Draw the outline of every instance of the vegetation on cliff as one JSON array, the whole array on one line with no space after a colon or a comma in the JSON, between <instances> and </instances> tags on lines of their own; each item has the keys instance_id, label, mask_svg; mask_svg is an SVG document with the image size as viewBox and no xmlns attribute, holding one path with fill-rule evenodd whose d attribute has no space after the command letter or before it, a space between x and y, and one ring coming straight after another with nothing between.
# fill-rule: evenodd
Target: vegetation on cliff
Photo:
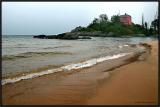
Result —
<instances>
[{"instance_id":1,"label":"vegetation on cliff","mask_svg":"<svg viewBox=\"0 0 160 107\"><path fill-rule=\"evenodd\" d=\"M147 36L154 35L158 34L158 19L153 20L150 27L149 27L146 21L144 24L144 25L135 24L133 23L130 25L125 25L120 22L120 16L118 15L113 15L111 18L111 20L109 20L106 14L102 14L98 17L100 18L96 18L86 27L82 27L80 26L72 30L71 32L93 32L97 31L107 34L113 34L110 36L131 35L142 35Z\"/></svg>"},{"instance_id":2,"label":"vegetation on cliff","mask_svg":"<svg viewBox=\"0 0 160 107\"><path fill-rule=\"evenodd\" d=\"M142 25L131 23L131 25L126 25L120 22L120 16L118 15L113 15L111 18L111 20L109 20L106 14L102 14L98 17L100 18L96 18L86 27L80 27L82 26L77 27L70 32L63 33L55 35L42 35L34 36L34 38L49 39L65 39L69 40L80 39L91 39L91 37L129 37L136 36L140 37L151 36L155 35L155 37L158 36L158 19L153 20L150 27L148 25L146 21L143 25L142 23Z\"/></svg>"}]
</instances>

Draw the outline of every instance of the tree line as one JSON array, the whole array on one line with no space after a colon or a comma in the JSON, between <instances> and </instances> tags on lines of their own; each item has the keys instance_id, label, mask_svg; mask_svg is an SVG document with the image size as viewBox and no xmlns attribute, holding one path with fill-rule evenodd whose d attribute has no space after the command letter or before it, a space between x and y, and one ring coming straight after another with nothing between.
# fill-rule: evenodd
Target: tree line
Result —
<instances>
[{"instance_id":1,"label":"tree line","mask_svg":"<svg viewBox=\"0 0 160 107\"><path fill-rule=\"evenodd\" d=\"M154 35L158 34L158 23L159 19L156 19L152 21L150 26L149 27L146 21L144 24L140 25L141 24L136 24L132 22L131 25L124 25L124 24L120 22L120 15L113 15L111 18L111 20L109 20L107 15L105 14L100 14L98 18L94 18L94 20L86 27L82 27L80 26L76 28L73 30L72 31L72 32L79 31L79 32L84 31L90 32L95 31L100 31L106 33L113 32L118 35L122 35L139 34L143 34L147 36Z\"/></svg>"}]
</instances>

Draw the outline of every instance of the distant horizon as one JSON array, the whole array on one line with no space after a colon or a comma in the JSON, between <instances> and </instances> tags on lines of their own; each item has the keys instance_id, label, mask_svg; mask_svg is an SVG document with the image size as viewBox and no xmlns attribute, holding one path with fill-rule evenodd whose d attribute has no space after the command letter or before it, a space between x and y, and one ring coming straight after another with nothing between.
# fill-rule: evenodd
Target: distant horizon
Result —
<instances>
[{"instance_id":1,"label":"distant horizon","mask_svg":"<svg viewBox=\"0 0 160 107\"><path fill-rule=\"evenodd\" d=\"M132 22L135 24L140 24L141 26L141 18L143 13L144 15L144 21L148 23L149 27L152 20L153 22L158 11L158 2L50 2L52 3L44 2L2 2L2 35L38 35L42 34L47 35L54 35L62 33L69 32L73 29L79 26L86 27L92 22L94 18L98 18L100 14L106 14L110 20L112 15L116 15L118 14L123 15L126 13L132 16Z\"/></svg>"}]
</instances>

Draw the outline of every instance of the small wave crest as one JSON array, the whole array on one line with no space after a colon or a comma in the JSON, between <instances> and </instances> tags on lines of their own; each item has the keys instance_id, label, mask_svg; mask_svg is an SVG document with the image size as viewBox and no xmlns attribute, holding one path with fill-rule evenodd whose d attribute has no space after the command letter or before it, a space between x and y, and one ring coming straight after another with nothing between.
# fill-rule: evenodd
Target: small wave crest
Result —
<instances>
[{"instance_id":1,"label":"small wave crest","mask_svg":"<svg viewBox=\"0 0 160 107\"><path fill-rule=\"evenodd\" d=\"M120 48L127 47L130 45L125 44L127 45L121 45L117 46Z\"/></svg>"},{"instance_id":2,"label":"small wave crest","mask_svg":"<svg viewBox=\"0 0 160 107\"><path fill-rule=\"evenodd\" d=\"M42 49L52 49L59 48L63 48L72 47L70 46L58 46L54 47L46 47Z\"/></svg>"},{"instance_id":3,"label":"small wave crest","mask_svg":"<svg viewBox=\"0 0 160 107\"><path fill-rule=\"evenodd\" d=\"M67 54L70 55L73 53L67 52L25 52L27 53L22 53L15 55L4 55L2 56L2 60L5 60L3 61L8 60L14 60L22 58L27 58L37 56L51 55L63 54Z\"/></svg>"}]
</instances>

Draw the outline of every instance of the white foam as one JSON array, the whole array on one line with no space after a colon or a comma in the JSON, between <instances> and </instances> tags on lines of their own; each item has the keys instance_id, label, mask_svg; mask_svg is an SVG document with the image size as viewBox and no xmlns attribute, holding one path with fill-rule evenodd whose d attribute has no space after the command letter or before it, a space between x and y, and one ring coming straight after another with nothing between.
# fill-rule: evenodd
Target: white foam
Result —
<instances>
[{"instance_id":1,"label":"white foam","mask_svg":"<svg viewBox=\"0 0 160 107\"><path fill-rule=\"evenodd\" d=\"M56 69L53 69L49 70L36 73L29 74L18 77L13 78L9 79L6 79L2 80L2 85L9 83L19 82L17 81L28 79L37 77L47 74L56 73L54 72L62 71L62 69L60 68Z\"/></svg>"},{"instance_id":2,"label":"white foam","mask_svg":"<svg viewBox=\"0 0 160 107\"><path fill-rule=\"evenodd\" d=\"M62 67L62 70L63 68L66 72L66 70L77 69L82 68L89 67L93 65L97 64L97 59L95 58L84 62L75 64L71 64L67 66Z\"/></svg>"},{"instance_id":3,"label":"white foam","mask_svg":"<svg viewBox=\"0 0 160 107\"><path fill-rule=\"evenodd\" d=\"M114 59L125 56L129 54L132 54L130 53L122 53L115 55L111 56L107 56L99 58L97 60L98 63L101 62L108 60Z\"/></svg>"},{"instance_id":4,"label":"white foam","mask_svg":"<svg viewBox=\"0 0 160 107\"><path fill-rule=\"evenodd\" d=\"M98 58L96 58L82 62L81 63L66 65L68 66L63 66L59 68L55 69L48 70L36 73L29 74L18 77L13 78L9 79L6 79L2 80L2 85L9 83L19 82L17 81L33 78L38 77L44 75L53 73L61 71L69 71L69 70L82 68L89 67L101 62L108 60L119 58L125 56L129 54L132 54L130 53L122 53L115 55L111 56L107 56Z\"/></svg>"},{"instance_id":5,"label":"white foam","mask_svg":"<svg viewBox=\"0 0 160 107\"><path fill-rule=\"evenodd\" d=\"M121 48L129 46L130 45L120 45L117 47Z\"/></svg>"}]
</instances>

